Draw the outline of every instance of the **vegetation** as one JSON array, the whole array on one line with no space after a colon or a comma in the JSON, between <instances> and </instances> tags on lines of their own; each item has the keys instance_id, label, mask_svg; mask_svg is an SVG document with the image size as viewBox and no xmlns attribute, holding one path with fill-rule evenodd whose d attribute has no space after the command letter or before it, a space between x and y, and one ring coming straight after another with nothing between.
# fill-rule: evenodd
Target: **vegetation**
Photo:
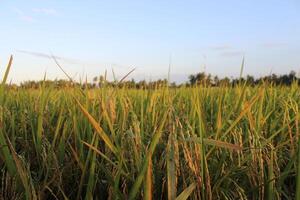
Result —
<instances>
[{"instance_id":1,"label":"vegetation","mask_svg":"<svg viewBox=\"0 0 300 200\"><path fill-rule=\"evenodd\" d=\"M69 82L59 89L55 84L41 81L35 89L18 87L12 88L5 85L12 59L9 63L0 88L0 199L150 199L296 199L300 199L300 175L300 163L299 116L300 95L298 82L294 78L290 86L276 85L265 81L250 87L246 80L241 80L233 86L222 84L217 87L207 84L193 84L189 87L168 88L167 83L152 88L131 89L119 82L114 84L119 87L111 87L104 79L100 88L92 89Z\"/></svg>"},{"instance_id":2,"label":"vegetation","mask_svg":"<svg viewBox=\"0 0 300 200\"><path fill-rule=\"evenodd\" d=\"M92 82L79 83L75 83L71 84L68 80L56 80L26 81L21 83L20 86L22 88L33 88L38 89L41 84L45 84L46 87L51 85L55 87L55 88L70 87L74 86L79 87L91 88L112 87L136 89L155 89L167 85L171 88L186 87L192 87L196 85L201 85L215 87L225 86L229 86L233 87L241 83L247 84L249 86L262 85L263 83L267 83L272 84L278 86L290 86L294 83L300 85L300 78L297 77L295 72L292 70L289 74L279 75L273 74L255 79L253 76L247 75L246 78L241 77L237 78L231 78L226 77L222 78L201 72L196 74L189 75L189 81L181 84L177 84L174 82L168 84L168 79L161 79L154 81L150 81L148 82L144 80L136 82L134 79L127 81L125 80L120 83L116 81L111 82L107 81L105 76L94 77ZM10 85L11 87L15 88L19 87L16 85Z\"/></svg>"}]
</instances>

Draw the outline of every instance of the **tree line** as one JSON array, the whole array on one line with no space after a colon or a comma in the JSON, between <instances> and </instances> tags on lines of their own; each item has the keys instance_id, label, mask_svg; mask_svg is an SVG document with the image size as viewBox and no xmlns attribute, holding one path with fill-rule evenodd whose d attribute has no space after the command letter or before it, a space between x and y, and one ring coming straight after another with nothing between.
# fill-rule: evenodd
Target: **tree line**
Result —
<instances>
[{"instance_id":1,"label":"tree line","mask_svg":"<svg viewBox=\"0 0 300 200\"><path fill-rule=\"evenodd\" d=\"M223 77L225 78L220 78L217 76L212 76L211 74L207 74L204 72L202 72L195 74L190 75L188 84L191 85L195 85L199 84L211 86L217 86L226 85L233 86L240 83L245 83L250 86L258 85L259 84L264 83L268 83L276 85L284 85L288 86L295 82L299 84L300 84L300 78L297 77L295 71L291 71L289 74L279 75L274 74L274 73L270 75L257 78L253 78L255 77L247 74L246 77L233 78Z\"/></svg>"},{"instance_id":2,"label":"tree line","mask_svg":"<svg viewBox=\"0 0 300 200\"><path fill-rule=\"evenodd\" d=\"M282 75L271 74L271 75L255 78L250 75L246 75L245 77L233 78L226 77L220 78L217 76L213 76L204 72L201 72L194 74L189 75L187 83L176 84L175 82L168 83L170 82L166 79L160 79L153 81L145 81L147 80L135 81L134 79L128 80L123 80L122 82L114 81L108 81L105 77L101 75L93 78L92 82L73 82L66 80L61 79L57 80L24 81L18 86L14 84L10 84L11 87L31 88L35 89L39 88L42 83L46 86L51 86L57 88L72 87L77 86L85 88L99 88L107 86L112 87L128 88L141 89L152 89L159 88L164 86L175 87L191 87L197 85L210 86L214 87L221 86L234 86L240 83L246 84L250 86L254 86L263 83L267 83L275 85L283 85L288 86L294 83L300 84L300 78L296 77L296 72L292 71L290 73Z\"/></svg>"}]
</instances>

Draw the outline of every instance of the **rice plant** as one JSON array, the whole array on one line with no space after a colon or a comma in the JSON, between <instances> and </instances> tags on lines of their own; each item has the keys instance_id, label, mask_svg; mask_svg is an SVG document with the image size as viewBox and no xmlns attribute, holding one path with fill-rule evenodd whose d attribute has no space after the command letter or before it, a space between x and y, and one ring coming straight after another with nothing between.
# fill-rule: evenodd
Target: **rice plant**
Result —
<instances>
[{"instance_id":1,"label":"rice plant","mask_svg":"<svg viewBox=\"0 0 300 200\"><path fill-rule=\"evenodd\" d=\"M164 86L153 89L137 89L106 87L91 90L74 87L58 89L41 84L38 89L10 89L6 83L12 61L11 57L0 88L0 199L167 199L171 200L198 199L206 200L215 199L300 199L300 163L299 116L300 94L299 87L296 83L289 87L272 85L267 83L251 87L241 84L234 87L225 86L215 87L207 87L202 85L172 89Z\"/></svg>"}]
</instances>

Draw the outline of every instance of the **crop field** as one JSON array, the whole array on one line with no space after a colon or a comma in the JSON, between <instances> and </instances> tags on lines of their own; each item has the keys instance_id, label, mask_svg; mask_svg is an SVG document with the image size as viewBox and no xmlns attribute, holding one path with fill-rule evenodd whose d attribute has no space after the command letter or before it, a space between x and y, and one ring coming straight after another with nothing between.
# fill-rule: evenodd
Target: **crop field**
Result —
<instances>
[{"instance_id":1,"label":"crop field","mask_svg":"<svg viewBox=\"0 0 300 200\"><path fill-rule=\"evenodd\" d=\"M266 83L251 87L240 83L234 87L227 86L213 87L200 86L175 88L164 86L154 89L138 89L103 87L91 90L78 87L63 88L59 89L41 84L38 89L11 88L6 84L10 66L9 64L0 87L0 199L144 199L167 199L171 200L198 199L206 200L215 199L300 199L300 177L299 122L300 88L296 83L289 86L276 86Z\"/></svg>"}]
</instances>

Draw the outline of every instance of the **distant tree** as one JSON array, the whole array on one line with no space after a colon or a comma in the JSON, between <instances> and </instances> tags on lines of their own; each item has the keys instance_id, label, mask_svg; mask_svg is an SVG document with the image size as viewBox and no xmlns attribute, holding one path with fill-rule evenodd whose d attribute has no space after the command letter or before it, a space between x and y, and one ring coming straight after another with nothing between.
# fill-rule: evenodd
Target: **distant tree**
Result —
<instances>
[{"instance_id":1,"label":"distant tree","mask_svg":"<svg viewBox=\"0 0 300 200\"><path fill-rule=\"evenodd\" d=\"M254 85L255 83L255 78L253 76L249 75L247 75L246 80L247 84L250 85Z\"/></svg>"},{"instance_id":2,"label":"distant tree","mask_svg":"<svg viewBox=\"0 0 300 200\"><path fill-rule=\"evenodd\" d=\"M163 87L170 87L174 88L179 87L189 87L197 84L207 86L234 86L240 83L246 83L250 86L252 86L263 83L278 85L290 85L294 83L300 84L300 79L297 77L296 72L292 71L290 73L281 75L272 74L270 75L261 77L256 79L252 76L248 75L244 78L235 78L231 77L219 78L218 76L214 76L214 77L210 74L206 74L203 72L198 73L189 75L188 82L183 84L178 85L174 82L170 83L169 84L167 79L160 79L153 81L147 82L144 80L137 82L133 79L126 81L125 80L120 83L116 81L107 81L104 76L94 77L91 83L87 82L81 83L83 82L71 82L67 80L59 79L60 80L55 79L54 81L50 80L46 80L34 81L31 80L22 82L20 85L21 88L39 89L43 83L47 87L52 86L56 88L73 87L89 88L102 87L106 85L109 87L117 87L121 88L124 87L128 88L147 89L157 89ZM18 87L15 85L8 86L15 89Z\"/></svg>"},{"instance_id":3,"label":"distant tree","mask_svg":"<svg viewBox=\"0 0 300 200\"><path fill-rule=\"evenodd\" d=\"M98 77L96 75L93 79L93 82L97 82L98 81Z\"/></svg>"},{"instance_id":4,"label":"distant tree","mask_svg":"<svg viewBox=\"0 0 300 200\"><path fill-rule=\"evenodd\" d=\"M212 75L206 76L205 72L201 72L199 73L198 73L194 75L193 74L189 76L189 81L191 85L199 84L203 84L210 83L210 76Z\"/></svg>"},{"instance_id":5,"label":"distant tree","mask_svg":"<svg viewBox=\"0 0 300 200\"><path fill-rule=\"evenodd\" d=\"M213 84L214 86L218 86L220 81L219 77L217 76L218 75L214 76L213 80Z\"/></svg>"},{"instance_id":6,"label":"distant tree","mask_svg":"<svg viewBox=\"0 0 300 200\"><path fill-rule=\"evenodd\" d=\"M147 85L146 81L144 80L140 81L135 85L137 85L137 89L145 89Z\"/></svg>"},{"instance_id":7,"label":"distant tree","mask_svg":"<svg viewBox=\"0 0 300 200\"><path fill-rule=\"evenodd\" d=\"M177 87L176 82L171 82L170 85L171 88L176 88Z\"/></svg>"},{"instance_id":8,"label":"distant tree","mask_svg":"<svg viewBox=\"0 0 300 200\"><path fill-rule=\"evenodd\" d=\"M197 73L196 78L197 85L198 84L204 83L206 78L206 74L203 72L199 72L201 73Z\"/></svg>"},{"instance_id":9,"label":"distant tree","mask_svg":"<svg viewBox=\"0 0 300 200\"><path fill-rule=\"evenodd\" d=\"M191 74L190 76L189 74L189 81L191 85L194 85L196 83L197 79L195 75Z\"/></svg>"}]
</instances>

